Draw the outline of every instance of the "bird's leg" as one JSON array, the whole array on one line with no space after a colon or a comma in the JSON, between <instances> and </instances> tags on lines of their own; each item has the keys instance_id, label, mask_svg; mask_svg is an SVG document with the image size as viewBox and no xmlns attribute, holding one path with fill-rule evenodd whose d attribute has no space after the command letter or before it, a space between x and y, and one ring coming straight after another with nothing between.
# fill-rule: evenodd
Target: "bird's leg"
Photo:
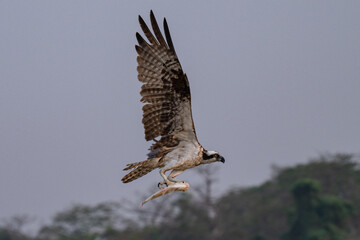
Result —
<instances>
[{"instance_id":1,"label":"bird's leg","mask_svg":"<svg viewBox=\"0 0 360 240\"><path fill-rule=\"evenodd\" d=\"M173 179L177 176L179 175L184 171L182 170L174 170L169 174L168 179L169 180L175 183L177 182L181 182L184 183L184 181L180 180Z\"/></svg>"},{"instance_id":2,"label":"bird's leg","mask_svg":"<svg viewBox=\"0 0 360 240\"><path fill-rule=\"evenodd\" d=\"M172 182L169 180L168 179L165 174L165 172L169 170L170 169L161 169L160 171L160 175L163 177L164 181L158 183L158 187L161 188L160 186L162 185L166 185L169 186L174 184L174 182Z\"/></svg>"}]
</instances>

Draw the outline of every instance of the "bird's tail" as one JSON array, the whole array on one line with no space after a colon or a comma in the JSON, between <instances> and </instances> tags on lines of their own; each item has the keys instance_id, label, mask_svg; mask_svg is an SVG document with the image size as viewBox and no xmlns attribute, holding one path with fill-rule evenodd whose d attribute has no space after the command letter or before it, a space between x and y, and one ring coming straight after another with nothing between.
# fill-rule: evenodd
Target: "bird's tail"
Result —
<instances>
[{"instance_id":1,"label":"bird's tail","mask_svg":"<svg viewBox=\"0 0 360 240\"><path fill-rule=\"evenodd\" d=\"M137 179L145 175L155 169L154 162L155 159L149 159L141 162L137 162L129 164L127 164L127 167L122 170L128 170L133 169L133 170L122 178L122 182L125 183L127 183Z\"/></svg>"}]
</instances>

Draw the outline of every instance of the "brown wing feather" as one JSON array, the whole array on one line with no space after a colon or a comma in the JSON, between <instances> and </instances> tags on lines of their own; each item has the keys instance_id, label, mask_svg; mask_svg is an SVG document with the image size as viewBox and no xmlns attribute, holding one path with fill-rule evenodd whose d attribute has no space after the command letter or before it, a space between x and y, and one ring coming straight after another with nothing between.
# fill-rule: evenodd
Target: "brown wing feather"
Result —
<instances>
[{"instance_id":1,"label":"brown wing feather","mask_svg":"<svg viewBox=\"0 0 360 240\"><path fill-rule=\"evenodd\" d=\"M164 26L166 42L160 30L154 15L151 10L150 15L151 24L154 34L150 30L142 18L139 15L139 23L149 43L138 33L135 34L138 41L136 48L138 55L137 59L138 65L137 69L139 81L144 83L141 89L141 101L147 103L143 108L143 122L145 130L145 140L153 140L161 135L161 139L152 146L149 157L177 145L179 140L192 140L196 139L196 134L194 129L191 111L191 101L189 84L187 78L182 69L174 48L166 20L164 18ZM180 134L185 131L187 134Z\"/></svg>"}]
</instances>

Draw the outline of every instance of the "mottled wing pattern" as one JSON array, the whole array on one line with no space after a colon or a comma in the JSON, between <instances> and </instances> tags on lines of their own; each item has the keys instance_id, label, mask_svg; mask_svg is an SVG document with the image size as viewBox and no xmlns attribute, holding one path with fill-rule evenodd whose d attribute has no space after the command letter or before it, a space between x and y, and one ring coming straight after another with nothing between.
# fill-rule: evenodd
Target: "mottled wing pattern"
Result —
<instances>
[{"instance_id":1,"label":"mottled wing pattern","mask_svg":"<svg viewBox=\"0 0 360 240\"><path fill-rule=\"evenodd\" d=\"M177 145L178 141L183 140L192 140L196 138L191 111L191 101L189 84L186 76L183 72L172 42L166 20L164 18L164 28L166 40L164 38L159 28L156 20L151 10L150 16L152 28L155 35L150 31L143 19L139 16L140 25L149 43L138 33L135 33L139 44L135 46L138 54L137 60L138 64L137 68L139 81L143 82L140 94L142 96L141 101L147 103L143 108L143 122L145 130L145 139L149 141L161 136L161 139L155 143L151 149L152 151L149 155L157 153L156 149L160 150L163 146L169 147Z\"/></svg>"}]
</instances>

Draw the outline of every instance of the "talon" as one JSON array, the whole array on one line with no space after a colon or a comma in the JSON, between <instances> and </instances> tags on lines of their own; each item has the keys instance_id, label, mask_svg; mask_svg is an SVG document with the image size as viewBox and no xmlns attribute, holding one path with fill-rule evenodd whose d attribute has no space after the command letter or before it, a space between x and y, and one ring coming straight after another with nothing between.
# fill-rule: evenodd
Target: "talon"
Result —
<instances>
[{"instance_id":1,"label":"talon","mask_svg":"<svg viewBox=\"0 0 360 240\"><path fill-rule=\"evenodd\" d=\"M160 186L165 185L166 185L167 188L168 184L165 182L159 182L158 185L157 185L159 189L163 189L165 188Z\"/></svg>"}]
</instances>

